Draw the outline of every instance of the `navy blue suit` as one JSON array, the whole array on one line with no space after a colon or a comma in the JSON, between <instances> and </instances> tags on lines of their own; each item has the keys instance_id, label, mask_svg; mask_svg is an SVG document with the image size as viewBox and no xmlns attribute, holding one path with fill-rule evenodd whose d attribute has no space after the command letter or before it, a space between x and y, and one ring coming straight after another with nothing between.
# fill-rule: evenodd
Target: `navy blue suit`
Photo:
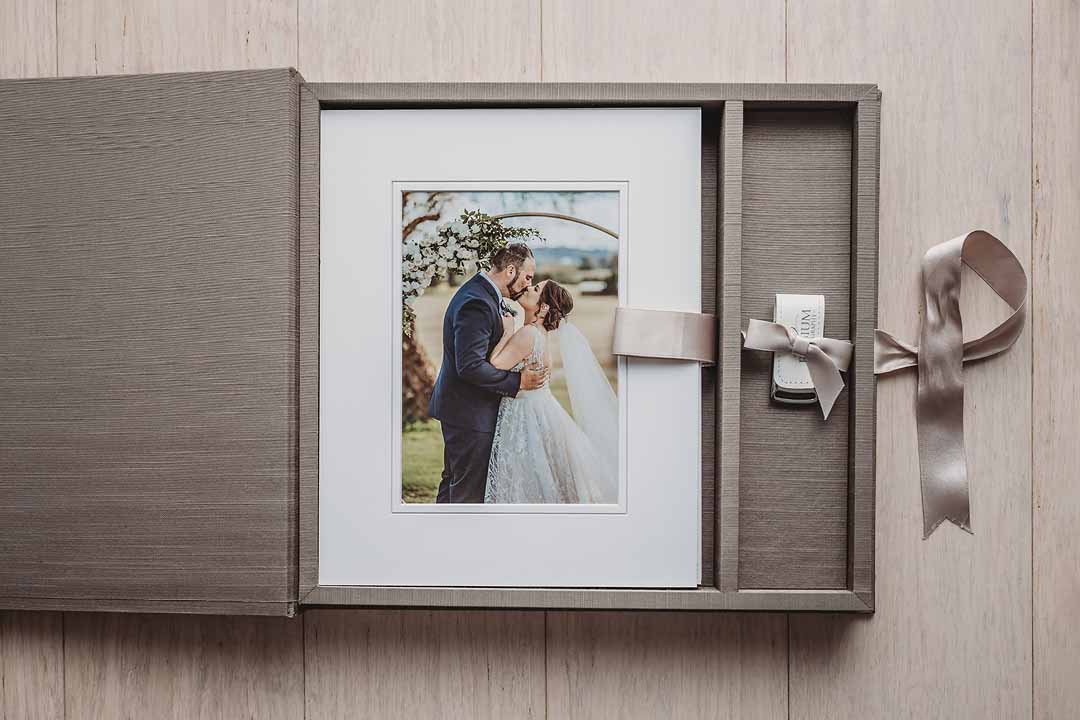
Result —
<instances>
[{"instance_id":1,"label":"navy blue suit","mask_svg":"<svg viewBox=\"0 0 1080 720\"><path fill-rule=\"evenodd\" d=\"M441 421L444 440L444 468L436 502L483 503L485 494L488 464L501 397L516 397L520 384L520 373L496 369L487 359L503 335L501 296L488 280L477 274L460 287L451 300L444 315L443 332L443 359L429 405L429 415Z\"/></svg>"}]
</instances>

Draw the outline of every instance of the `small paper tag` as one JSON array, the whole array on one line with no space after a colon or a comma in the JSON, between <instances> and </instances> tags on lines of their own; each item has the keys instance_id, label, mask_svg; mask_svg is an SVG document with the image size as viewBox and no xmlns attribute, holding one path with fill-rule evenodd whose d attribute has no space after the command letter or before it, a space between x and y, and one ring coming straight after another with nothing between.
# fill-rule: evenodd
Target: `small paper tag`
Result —
<instances>
[{"instance_id":1,"label":"small paper tag","mask_svg":"<svg viewBox=\"0 0 1080 720\"><path fill-rule=\"evenodd\" d=\"M816 393L805 360L794 353L774 353L771 395L773 399L779 402L795 404L807 404L816 402ZM793 328L797 334L806 339L822 337L824 330L824 295L777 294L775 299L774 322Z\"/></svg>"}]
</instances>

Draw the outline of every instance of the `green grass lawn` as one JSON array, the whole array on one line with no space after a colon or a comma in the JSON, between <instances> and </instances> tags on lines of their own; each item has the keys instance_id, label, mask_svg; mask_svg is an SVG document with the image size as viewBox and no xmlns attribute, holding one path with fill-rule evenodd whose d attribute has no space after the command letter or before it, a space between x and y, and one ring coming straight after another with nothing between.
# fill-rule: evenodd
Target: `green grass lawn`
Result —
<instances>
[{"instance_id":1,"label":"green grass lawn","mask_svg":"<svg viewBox=\"0 0 1080 720\"><path fill-rule=\"evenodd\" d=\"M402 487L403 501L407 503L434 503L443 467L443 442L440 424L437 419L415 424L402 432Z\"/></svg>"}]
</instances>

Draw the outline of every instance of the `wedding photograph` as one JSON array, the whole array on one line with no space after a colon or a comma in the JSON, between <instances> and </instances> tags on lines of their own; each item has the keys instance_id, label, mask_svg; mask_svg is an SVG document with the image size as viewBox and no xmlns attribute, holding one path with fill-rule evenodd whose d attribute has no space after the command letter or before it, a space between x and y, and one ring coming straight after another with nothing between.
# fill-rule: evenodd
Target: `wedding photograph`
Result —
<instances>
[{"instance_id":1,"label":"wedding photograph","mask_svg":"<svg viewBox=\"0 0 1080 720\"><path fill-rule=\"evenodd\" d=\"M596 505L618 503L620 440L618 361L611 351L615 307L619 301L621 198L620 190L506 189L401 189L401 502L410 505L554 505Z\"/></svg>"}]
</instances>

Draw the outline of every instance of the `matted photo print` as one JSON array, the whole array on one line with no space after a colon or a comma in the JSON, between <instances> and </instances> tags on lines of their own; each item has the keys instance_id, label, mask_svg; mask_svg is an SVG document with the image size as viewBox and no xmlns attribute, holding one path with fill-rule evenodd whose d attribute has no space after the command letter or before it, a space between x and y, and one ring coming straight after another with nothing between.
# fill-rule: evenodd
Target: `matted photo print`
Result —
<instances>
[{"instance_id":1,"label":"matted photo print","mask_svg":"<svg viewBox=\"0 0 1080 720\"><path fill-rule=\"evenodd\" d=\"M697 363L613 355L616 310L621 307L701 312L702 112L694 107L458 108L323 109L320 113L318 376L318 581L323 586L508 587L696 587L701 578L701 370Z\"/></svg>"}]
</instances>

